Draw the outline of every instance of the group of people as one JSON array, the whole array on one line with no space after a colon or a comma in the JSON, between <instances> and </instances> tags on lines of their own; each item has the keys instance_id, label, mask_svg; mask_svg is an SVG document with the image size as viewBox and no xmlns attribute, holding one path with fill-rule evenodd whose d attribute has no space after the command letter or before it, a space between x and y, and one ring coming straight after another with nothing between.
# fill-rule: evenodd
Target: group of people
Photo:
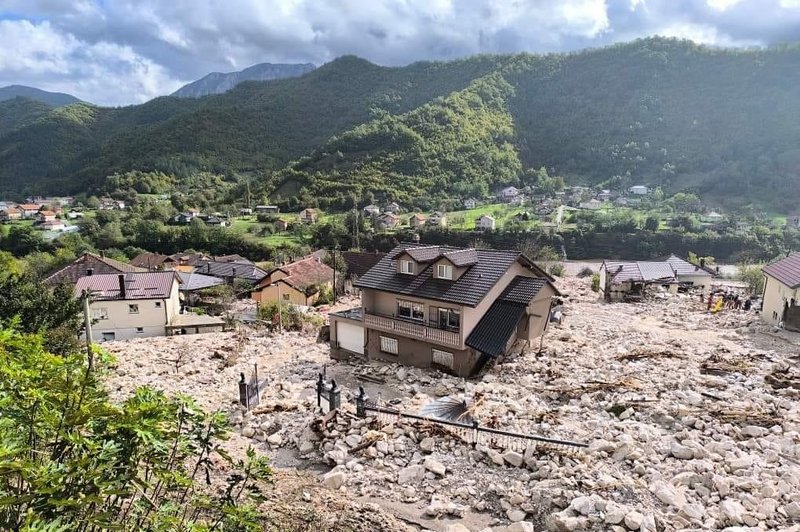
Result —
<instances>
[{"instance_id":1,"label":"group of people","mask_svg":"<svg viewBox=\"0 0 800 532\"><path fill-rule=\"evenodd\" d=\"M744 298L737 293L729 292L710 292L707 297L707 310L711 312L717 312L723 309L729 309L750 311L753 306L753 297ZM701 301L703 296L701 295Z\"/></svg>"}]
</instances>

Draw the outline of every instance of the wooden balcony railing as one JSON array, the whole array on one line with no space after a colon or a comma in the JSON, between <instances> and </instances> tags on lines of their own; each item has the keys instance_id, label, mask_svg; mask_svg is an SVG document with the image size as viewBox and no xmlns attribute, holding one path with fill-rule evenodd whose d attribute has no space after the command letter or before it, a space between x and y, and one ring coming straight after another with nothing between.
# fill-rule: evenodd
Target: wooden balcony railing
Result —
<instances>
[{"instance_id":1,"label":"wooden balcony railing","mask_svg":"<svg viewBox=\"0 0 800 532\"><path fill-rule=\"evenodd\" d=\"M403 336L424 340L429 342L456 348L461 348L461 339L459 333L430 327L425 325L374 314L365 313L364 318L364 324L369 327L388 332L395 332Z\"/></svg>"}]
</instances>

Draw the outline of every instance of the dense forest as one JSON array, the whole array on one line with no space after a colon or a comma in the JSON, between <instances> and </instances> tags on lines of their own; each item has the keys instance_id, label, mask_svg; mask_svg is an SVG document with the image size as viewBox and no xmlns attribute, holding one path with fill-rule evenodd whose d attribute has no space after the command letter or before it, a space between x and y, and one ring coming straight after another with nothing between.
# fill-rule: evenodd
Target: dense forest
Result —
<instances>
[{"instance_id":1,"label":"dense forest","mask_svg":"<svg viewBox=\"0 0 800 532\"><path fill-rule=\"evenodd\" d=\"M226 94L197 99L159 98L142 105L111 109L79 104L44 111L15 99L0 104L0 194L77 192L106 185L105 176L134 170L160 172L178 180L203 171L226 176L233 181L250 180L258 193L275 197L315 198L333 208L349 196L377 192L394 199L419 203L451 196L477 195L502 184L524 184L530 168L544 167L574 183L621 186L639 183L662 186L667 191L690 190L729 204L757 202L776 211L790 211L800 186L800 101L795 97L800 75L800 46L755 50L731 50L711 48L672 39L653 38L572 54L484 56L449 62L422 62L399 68L381 67L355 57L342 57L299 78L265 82L245 82Z\"/></svg>"}]
</instances>

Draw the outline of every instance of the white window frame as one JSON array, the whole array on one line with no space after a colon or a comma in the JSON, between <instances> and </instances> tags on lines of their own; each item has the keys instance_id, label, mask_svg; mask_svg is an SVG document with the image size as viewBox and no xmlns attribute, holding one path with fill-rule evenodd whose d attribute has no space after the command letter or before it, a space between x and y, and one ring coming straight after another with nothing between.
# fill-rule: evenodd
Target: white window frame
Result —
<instances>
[{"instance_id":1,"label":"white window frame","mask_svg":"<svg viewBox=\"0 0 800 532\"><path fill-rule=\"evenodd\" d=\"M92 309L92 318L98 320L108 320L108 308L104 307L96 307Z\"/></svg>"},{"instance_id":2,"label":"white window frame","mask_svg":"<svg viewBox=\"0 0 800 532\"><path fill-rule=\"evenodd\" d=\"M397 317L417 322L424 322L425 318L425 304L407 300L397 299ZM400 309L406 306L409 310L409 316L401 316ZM418 314L417 318L414 314Z\"/></svg>"},{"instance_id":3,"label":"white window frame","mask_svg":"<svg viewBox=\"0 0 800 532\"><path fill-rule=\"evenodd\" d=\"M380 351L387 354L398 355L399 351L399 345L398 339L389 337L380 336Z\"/></svg>"},{"instance_id":4,"label":"white window frame","mask_svg":"<svg viewBox=\"0 0 800 532\"><path fill-rule=\"evenodd\" d=\"M408 275L413 275L414 273L413 261L403 259L405 260L400 260L400 273Z\"/></svg>"},{"instance_id":5,"label":"white window frame","mask_svg":"<svg viewBox=\"0 0 800 532\"><path fill-rule=\"evenodd\" d=\"M128 305L129 309L129 314L139 314L139 305L137 304L130 304Z\"/></svg>"},{"instance_id":6,"label":"white window frame","mask_svg":"<svg viewBox=\"0 0 800 532\"><path fill-rule=\"evenodd\" d=\"M451 280L453 279L453 269L452 265L446 264L437 264L437 278Z\"/></svg>"},{"instance_id":7,"label":"white window frame","mask_svg":"<svg viewBox=\"0 0 800 532\"><path fill-rule=\"evenodd\" d=\"M439 366L445 367L452 370L454 365L454 357L453 353L436 349L432 349L432 363Z\"/></svg>"}]
</instances>

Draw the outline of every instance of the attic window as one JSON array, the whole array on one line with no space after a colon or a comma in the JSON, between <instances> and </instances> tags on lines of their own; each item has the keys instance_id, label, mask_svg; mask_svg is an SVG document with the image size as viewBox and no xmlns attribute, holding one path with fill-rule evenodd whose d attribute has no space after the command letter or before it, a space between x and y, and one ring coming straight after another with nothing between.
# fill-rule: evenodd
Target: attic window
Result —
<instances>
[{"instance_id":1,"label":"attic window","mask_svg":"<svg viewBox=\"0 0 800 532\"><path fill-rule=\"evenodd\" d=\"M400 263L400 273L407 274L412 274L413 276L414 272L413 261L407 260L401 260Z\"/></svg>"},{"instance_id":2,"label":"attic window","mask_svg":"<svg viewBox=\"0 0 800 532\"><path fill-rule=\"evenodd\" d=\"M451 265L445 264L439 264L437 267L437 277L441 279L445 279L452 280L453 276L453 270Z\"/></svg>"}]
</instances>

